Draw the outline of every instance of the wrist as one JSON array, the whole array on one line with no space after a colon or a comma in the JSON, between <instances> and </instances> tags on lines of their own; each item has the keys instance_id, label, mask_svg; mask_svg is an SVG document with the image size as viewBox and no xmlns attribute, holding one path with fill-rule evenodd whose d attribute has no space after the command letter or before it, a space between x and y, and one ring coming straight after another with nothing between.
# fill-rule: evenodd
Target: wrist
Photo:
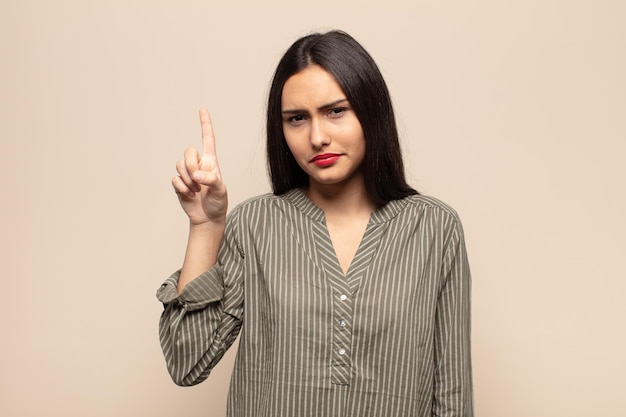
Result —
<instances>
[{"instance_id":1,"label":"wrist","mask_svg":"<svg viewBox=\"0 0 626 417\"><path fill-rule=\"evenodd\" d=\"M226 219L224 218L217 220L210 220L198 224L190 223L189 226L191 232L202 233L213 233L217 231L223 231L225 228Z\"/></svg>"}]
</instances>

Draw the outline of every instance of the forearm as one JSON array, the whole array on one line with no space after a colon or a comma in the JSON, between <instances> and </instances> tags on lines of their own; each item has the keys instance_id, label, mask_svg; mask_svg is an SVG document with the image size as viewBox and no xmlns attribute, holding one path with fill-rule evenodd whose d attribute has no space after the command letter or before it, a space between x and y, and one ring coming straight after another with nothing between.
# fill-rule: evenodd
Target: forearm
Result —
<instances>
[{"instance_id":1,"label":"forearm","mask_svg":"<svg viewBox=\"0 0 626 417\"><path fill-rule=\"evenodd\" d=\"M204 380L235 339L241 325L241 310L243 303L240 290L230 294L224 289L220 269L213 268L191 281L182 293L178 294L176 289L179 273L175 273L167 279L157 292L158 299L163 303L165 308L159 321L159 335L168 370L174 382L179 385L194 385ZM234 310L224 313L224 302L237 306Z\"/></svg>"},{"instance_id":2,"label":"forearm","mask_svg":"<svg viewBox=\"0 0 626 417\"><path fill-rule=\"evenodd\" d=\"M178 283L177 290L180 293L187 284L194 279L215 265L217 261L218 252L223 238L225 226L225 222L207 222L206 224L200 225L190 225L187 247L183 264L180 276Z\"/></svg>"},{"instance_id":3,"label":"forearm","mask_svg":"<svg viewBox=\"0 0 626 417\"><path fill-rule=\"evenodd\" d=\"M435 359L436 363L434 379L434 393L433 416L460 417L473 417L473 393L472 380L469 305L467 299L459 300L463 297L458 294L447 293L442 295L443 300L439 303L435 331Z\"/></svg>"},{"instance_id":4,"label":"forearm","mask_svg":"<svg viewBox=\"0 0 626 417\"><path fill-rule=\"evenodd\" d=\"M241 326L241 320L232 316L224 314L219 303L212 303L202 309L193 311L186 311L184 306L174 304L168 305L161 318L159 331L161 344L168 370L173 380L177 385L186 386L198 384L207 378L211 371L234 341Z\"/></svg>"}]
</instances>

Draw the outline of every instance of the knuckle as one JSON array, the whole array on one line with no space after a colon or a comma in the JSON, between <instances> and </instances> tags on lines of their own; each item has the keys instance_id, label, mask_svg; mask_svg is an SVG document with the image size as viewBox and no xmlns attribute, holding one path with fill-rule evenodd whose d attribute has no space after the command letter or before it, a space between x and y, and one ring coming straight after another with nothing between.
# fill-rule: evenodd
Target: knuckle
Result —
<instances>
[{"instance_id":1,"label":"knuckle","mask_svg":"<svg viewBox=\"0 0 626 417\"><path fill-rule=\"evenodd\" d=\"M189 147L185 149L184 154L185 159L188 159L196 157L198 153L196 149L192 147Z\"/></svg>"},{"instance_id":2,"label":"knuckle","mask_svg":"<svg viewBox=\"0 0 626 417\"><path fill-rule=\"evenodd\" d=\"M195 158L187 158L183 161L184 165L184 166L187 170L192 172L193 171L197 170L198 166L197 158L193 157Z\"/></svg>"}]
</instances>

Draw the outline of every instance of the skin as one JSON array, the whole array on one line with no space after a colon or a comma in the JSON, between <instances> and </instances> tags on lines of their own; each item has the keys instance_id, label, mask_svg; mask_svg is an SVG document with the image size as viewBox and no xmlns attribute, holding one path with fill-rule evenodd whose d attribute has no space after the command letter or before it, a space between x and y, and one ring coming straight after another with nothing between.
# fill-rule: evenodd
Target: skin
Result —
<instances>
[{"instance_id":1,"label":"skin","mask_svg":"<svg viewBox=\"0 0 626 417\"><path fill-rule=\"evenodd\" d=\"M312 202L324 211L328 231L342 269L346 274L357 250L374 207L365 189L362 172L365 144L362 128L344 93L334 78L319 66L312 65L288 79L284 86L281 103L283 112L283 130L288 145L297 162L309 176L309 185L305 192ZM194 148L185 149L184 158L176 163L177 174L171 181L181 206L189 219L189 237L178 286L179 293L192 280L216 264L219 247L224 234L227 205L227 191L220 172L215 146L215 139L209 114L206 109L201 109L202 155ZM312 162L317 156L332 154L332 161L321 166Z\"/></svg>"},{"instance_id":2,"label":"skin","mask_svg":"<svg viewBox=\"0 0 626 417\"><path fill-rule=\"evenodd\" d=\"M332 75L318 66L313 65L289 78L284 86L281 100L283 119L283 130L287 144L299 165L309 175L309 189L336 194L342 189L359 188L362 181L361 166L365 153L365 142L361 126L344 93ZM338 159L330 165L319 166L313 162L313 157L325 154L338 155Z\"/></svg>"}]
</instances>

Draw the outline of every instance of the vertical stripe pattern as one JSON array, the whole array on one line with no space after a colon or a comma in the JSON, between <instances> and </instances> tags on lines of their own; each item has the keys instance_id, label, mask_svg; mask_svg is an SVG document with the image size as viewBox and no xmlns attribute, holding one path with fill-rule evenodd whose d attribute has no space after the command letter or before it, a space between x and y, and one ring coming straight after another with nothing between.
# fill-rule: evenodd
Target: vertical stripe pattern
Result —
<instances>
[{"instance_id":1,"label":"vertical stripe pattern","mask_svg":"<svg viewBox=\"0 0 626 417\"><path fill-rule=\"evenodd\" d=\"M373 213L347 275L341 270L326 227L323 213L298 189L281 196L263 195L241 204L230 213L217 265L176 293L177 272L167 279L156 294L165 307L160 322L161 343L171 377L179 385L194 385L204 380L241 331L241 339L231 382L228 404L228 417L371 416L473 416L470 346L470 275L461 225L455 211L438 200L423 196L413 196L389 203Z\"/></svg>"}]
</instances>

